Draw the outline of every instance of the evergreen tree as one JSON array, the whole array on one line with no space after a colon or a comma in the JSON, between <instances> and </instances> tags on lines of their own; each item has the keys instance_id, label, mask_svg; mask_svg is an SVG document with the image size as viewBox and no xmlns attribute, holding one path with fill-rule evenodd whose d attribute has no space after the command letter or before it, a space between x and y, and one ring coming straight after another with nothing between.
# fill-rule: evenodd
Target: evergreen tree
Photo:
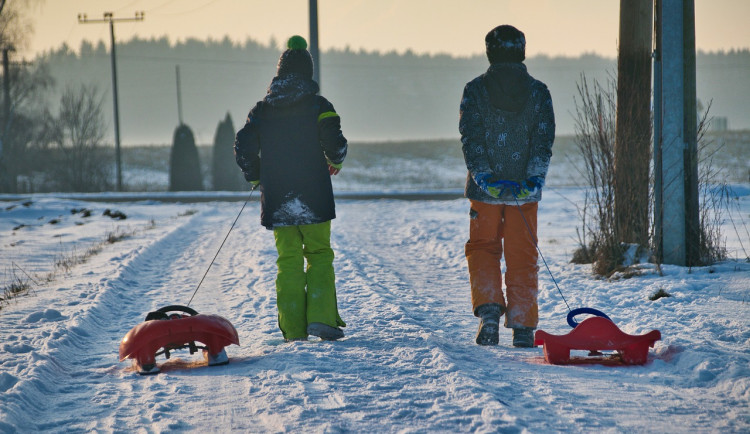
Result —
<instances>
[{"instance_id":1,"label":"evergreen tree","mask_svg":"<svg viewBox=\"0 0 750 434\"><path fill-rule=\"evenodd\" d=\"M186 124L181 124L176 129L174 133L173 144L170 157L170 191L198 191L203 190L202 179L199 157L192 130Z\"/></svg>"},{"instance_id":2,"label":"evergreen tree","mask_svg":"<svg viewBox=\"0 0 750 434\"><path fill-rule=\"evenodd\" d=\"M213 189L219 191L240 191L247 189L247 182L245 181L241 171L236 164L234 154L234 150L235 129L230 115L228 112L225 119L218 124L214 139L213 148L212 174L213 182Z\"/></svg>"}]
</instances>

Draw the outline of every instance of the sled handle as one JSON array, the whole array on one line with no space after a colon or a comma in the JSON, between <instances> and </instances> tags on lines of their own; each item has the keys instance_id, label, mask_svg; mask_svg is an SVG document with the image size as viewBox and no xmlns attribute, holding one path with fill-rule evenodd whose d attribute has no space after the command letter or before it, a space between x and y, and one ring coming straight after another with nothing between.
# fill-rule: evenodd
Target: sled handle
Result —
<instances>
[{"instance_id":1,"label":"sled handle","mask_svg":"<svg viewBox=\"0 0 750 434\"><path fill-rule=\"evenodd\" d=\"M178 305L169 305L171 306L166 306L148 314L145 321L160 319L159 320L169 319L167 312L182 312L192 316L198 315L198 312L191 308L186 306Z\"/></svg>"},{"instance_id":2,"label":"sled handle","mask_svg":"<svg viewBox=\"0 0 750 434\"><path fill-rule=\"evenodd\" d=\"M567 316L567 321L569 325L574 329L579 323L575 321L574 317L580 314L589 314L601 317L611 321L609 317L601 311L596 309L587 307L582 307L584 308L579 308L571 310Z\"/></svg>"}]
</instances>

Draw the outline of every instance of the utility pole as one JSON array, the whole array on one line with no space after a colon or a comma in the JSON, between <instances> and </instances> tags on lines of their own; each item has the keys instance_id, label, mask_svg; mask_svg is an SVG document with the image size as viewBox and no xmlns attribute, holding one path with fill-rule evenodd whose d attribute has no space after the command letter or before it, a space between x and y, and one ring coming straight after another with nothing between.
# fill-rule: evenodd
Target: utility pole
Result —
<instances>
[{"instance_id":1,"label":"utility pole","mask_svg":"<svg viewBox=\"0 0 750 434\"><path fill-rule=\"evenodd\" d=\"M684 266L690 266L699 264L699 219L697 159L697 129L695 63L695 15L694 0L656 0L656 17L655 88L654 96L655 104L654 132L655 140L654 158L655 172L655 213L657 253L665 263Z\"/></svg>"},{"instance_id":2,"label":"utility pole","mask_svg":"<svg viewBox=\"0 0 750 434\"><path fill-rule=\"evenodd\" d=\"M653 10L654 5L653 0L620 0L619 44L618 54L616 132L614 167L615 216L616 230L619 242L635 243L643 247L648 246L649 232L649 175L651 135L651 73Z\"/></svg>"},{"instance_id":3,"label":"utility pole","mask_svg":"<svg viewBox=\"0 0 750 434\"><path fill-rule=\"evenodd\" d=\"M114 18L113 12L104 12L103 19L93 20L89 20L86 14L79 14L78 17L79 24L102 23L108 23L110 28L111 58L111 62L113 89L114 119L116 160L117 191L122 191L122 174L121 163L120 140L118 93L116 59L116 48L114 32L114 22L125 22L142 21L144 18L144 12L136 12L134 18Z\"/></svg>"},{"instance_id":4,"label":"utility pole","mask_svg":"<svg viewBox=\"0 0 750 434\"><path fill-rule=\"evenodd\" d=\"M695 35L695 5L694 0L683 0L683 59L685 111L685 142L687 146L685 157L686 189L686 201L685 205L686 215L686 262L688 266L701 265L700 250L700 218L698 161L697 138L698 133L697 116L696 46Z\"/></svg>"},{"instance_id":5,"label":"utility pole","mask_svg":"<svg viewBox=\"0 0 750 434\"><path fill-rule=\"evenodd\" d=\"M15 50L12 45L2 46L3 89L4 93L3 110L3 130L0 136L0 192L16 193L16 181L15 170L11 169L10 165L6 163L7 157L10 153L8 147L5 142L10 136L8 133L10 129L11 119L10 71L9 52ZM0 4L0 9L4 6Z\"/></svg>"},{"instance_id":6,"label":"utility pole","mask_svg":"<svg viewBox=\"0 0 750 434\"><path fill-rule=\"evenodd\" d=\"M318 23L317 0L309 0L309 10L310 52L313 59L313 78L318 84L320 88L321 84L320 79L320 60L318 34Z\"/></svg>"},{"instance_id":7,"label":"utility pole","mask_svg":"<svg viewBox=\"0 0 750 434\"><path fill-rule=\"evenodd\" d=\"M11 45L11 47L3 47L2 50L3 74L3 81L4 99L3 112L4 120L7 124L9 120L10 116L11 109L10 86L10 82L9 51L14 51L14 49Z\"/></svg>"},{"instance_id":8,"label":"utility pole","mask_svg":"<svg viewBox=\"0 0 750 434\"><path fill-rule=\"evenodd\" d=\"M182 106L181 95L181 91L180 70L179 65L176 65L176 78L177 96L178 116L179 126L183 125Z\"/></svg>"}]
</instances>

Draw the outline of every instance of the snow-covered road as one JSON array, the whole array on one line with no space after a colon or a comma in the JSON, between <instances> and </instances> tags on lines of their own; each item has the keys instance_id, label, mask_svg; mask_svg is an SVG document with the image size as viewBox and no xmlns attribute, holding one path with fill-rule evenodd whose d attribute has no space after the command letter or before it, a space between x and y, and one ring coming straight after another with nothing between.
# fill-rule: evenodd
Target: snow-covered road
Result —
<instances>
[{"instance_id":1,"label":"snow-covered road","mask_svg":"<svg viewBox=\"0 0 750 434\"><path fill-rule=\"evenodd\" d=\"M172 432L176 431L255 432L529 432L569 431L747 432L750 427L750 313L746 298L750 289L750 263L728 262L703 270L664 266L662 276L649 264L640 276L609 282L592 278L589 267L569 264L579 218L572 203L579 199L576 189L547 194L540 208L540 247L571 307L590 306L604 310L626 333L639 334L658 328L663 334L644 367L556 366L545 364L541 349L517 349L510 346L510 332L502 329L499 347L480 347L473 343L477 320L472 316L463 248L468 235L467 201L339 200L333 232L339 303L347 337L337 342L310 341L285 343L276 325L275 288L275 251L272 234L258 225L258 202L249 203L190 306L201 312L223 315L238 329L241 345L226 347L231 360L227 366L203 367L200 356L176 351L157 376L138 377L128 362L117 363L118 341L150 311L166 305L187 303L240 208L238 203L162 204L149 202L113 205L126 214L130 237L103 247L102 252L0 309L0 432ZM64 245L82 249L117 224L98 216L107 205L47 197L0 212L0 242L5 262L26 263ZM566 308L541 262L540 328L556 334L567 333ZM70 208L93 208L90 221L70 214ZM648 297L660 288L674 296L651 302ZM62 216L56 225L38 224L40 217ZM29 226L12 230L26 220ZM742 204L747 215L748 198Z\"/></svg>"}]
</instances>

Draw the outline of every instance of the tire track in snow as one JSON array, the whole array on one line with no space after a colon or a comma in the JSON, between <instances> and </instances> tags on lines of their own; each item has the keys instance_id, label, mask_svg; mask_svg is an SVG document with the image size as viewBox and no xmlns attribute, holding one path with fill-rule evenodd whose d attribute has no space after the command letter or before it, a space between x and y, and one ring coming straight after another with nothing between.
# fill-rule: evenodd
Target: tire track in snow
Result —
<instances>
[{"instance_id":1,"label":"tire track in snow","mask_svg":"<svg viewBox=\"0 0 750 434\"><path fill-rule=\"evenodd\" d=\"M162 364L162 371L158 376L145 378L128 378L127 372L123 382L135 388L127 393L131 401L119 403L120 407L142 407L142 412L126 411L116 415L118 423L143 414L144 425L167 430L192 430L222 420L221 425L233 430L254 432L281 429L278 406L268 404L277 400L278 389L257 384L267 380L285 387L285 379L290 377L283 371L296 371L294 366L282 367L289 362L276 321L275 288L275 250L272 233L257 225L257 209L249 209L231 233L191 305L200 312L220 314L232 322L240 335L240 347L227 347L230 365L208 368L190 360L200 359L199 355L190 356L185 352L176 352L168 362ZM167 282L175 282L183 291L175 298L188 300L218 249L239 209L227 207L210 215L200 216L190 224L202 235L189 237L195 240L186 244L185 253L174 258ZM155 303L153 307L175 303L173 298L164 303ZM146 276L146 283L153 280ZM161 296L155 293L153 299Z\"/></svg>"},{"instance_id":2,"label":"tire track in snow","mask_svg":"<svg viewBox=\"0 0 750 434\"><path fill-rule=\"evenodd\" d=\"M389 207L398 207L400 202L379 202L375 203L346 203L350 206L372 208L370 212L358 208L353 214L364 218L347 220L347 212L342 213L333 232L338 261L337 274L340 294L352 327L347 343L358 343L364 359L358 369L364 370L371 364L384 371L380 377L367 382L366 391L384 397L377 402L379 417L404 421L404 427L427 422L443 429L509 429L515 426L514 419L497 393L508 386L500 375L490 388L486 380L469 374L478 363L466 350L464 343L456 334L466 335L467 342L474 342L466 324L473 318L467 311L468 293L464 287L465 271L457 266L463 262L452 259L463 246L454 246L453 235L445 239L445 226L454 224L442 218L436 208L434 218L409 218L405 221L397 221L387 216L401 213L389 213Z\"/></svg>"},{"instance_id":3,"label":"tire track in snow","mask_svg":"<svg viewBox=\"0 0 750 434\"><path fill-rule=\"evenodd\" d=\"M167 394L178 407L169 414L169 423L184 429L194 429L221 421L220 425L238 431L282 431L287 419L297 422L298 409L278 402L283 399L296 404L301 386L294 379L302 369L309 369L310 365L302 362L301 369L287 351L295 347L284 343L276 323L275 284L275 262L276 254L272 233L257 224L258 209L251 209L239 220L196 296L193 304L199 311L217 313L231 321L237 330L240 338L240 347L232 346L226 348L231 361L227 366L193 369L184 369L190 365L168 363L159 375L159 380L193 385L189 392L175 392ZM225 210L221 231L215 227L210 249L198 256L203 263L194 273L200 279L226 233L238 209ZM284 417L286 408L292 413L288 417ZM283 393L289 387L291 392Z\"/></svg>"},{"instance_id":4,"label":"tire track in snow","mask_svg":"<svg viewBox=\"0 0 750 434\"><path fill-rule=\"evenodd\" d=\"M713 353L712 326L695 332L680 324L662 330L689 347L700 340L703 348L679 348L657 357L649 366L624 368L553 366L544 364L540 349L509 349L510 331L501 330L501 346L486 348L473 344L477 321L469 311L468 276L464 268L463 247L466 237L465 203L448 201L409 204L405 214L400 201L341 201L333 232L340 306L348 325L346 339L335 343L315 341L284 344L275 322L275 252L272 235L257 225L257 209L246 212L251 217L240 221L192 304L201 312L225 315L239 330L242 347L229 347L231 363L223 367L191 369L192 356L175 354L159 377L139 377L116 362L119 339L151 309L188 300L238 210L230 207L205 210L172 227L118 243L101 254L113 256L108 263L83 264L61 287L45 296L51 306L68 304L61 318L52 309L24 318L4 312L18 328L2 331L2 347L12 355L0 359L1 431L13 431L15 426L47 431L115 431L133 426L152 431L184 431L216 426L242 432L315 430L320 432L404 430L445 431L613 431L631 428L673 431L672 416L679 416L683 429L707 432L718 429L716 411L726 411L725 428L731 431L743 426L746 390L738 380L735 390L717 390L720 386L705 386L726 365L702 358ZM735 369L745 369L747 333L741 331L719 338L719 345L737 347ZM719 307L699 301L679 305L679 292L668 308L682 308L687 316L719 314ZM584 302L611 297L596 282L580 282ZM544 326L563 322L559 309L550 313L554 292L543 304L542 319ZM617 289L625 308L639 307L633 294ZM566 268L564 254L546 256L554 270ZM652 305L645 309L651 325L665 306Z\"/></svg>"},{"instance_id":5,"label":"tire track in snow","mask_svg":"<svg viewBox=\"0 0 750 434\"><path fill-rule=\"evenodd\" d=\"M130 370L117 363L117 350L121 337L133 326L142 321L147 311L169 304L185 304L176 299L170 287L173 280L187 281L184 262L195 252L210 247L216 235L208 224L215 220L223 220L225 216L209 211L205 211L184 219L180 225L170 225L167 231L152 230L157 234L143 233L154 238L145 246L138 245L144 241L143 237L122 241L112 248L123 253L115 254L105 266L111 268L101 273L95 269L68 279L74 283L65 290L79 297L67 304L80 304L78 315L59 321L55 331L45 335L40 345L44 351L32 352L32 356L47 359L46 363L33 363L31 369L23 374L24 380L14 390L18 398L11 413L19 417L16 426L27 426L29 420L40 430L59 428L108 429L99 423L113 414L100 414L102 407L116 413L115 420L129 420L128 408L139 411L147 391L139 388L144 382L138 383ZM153 413L157 419L169 410L168 406L164 406ZM96 403L105 402L110 405L80 406L83 401ZM77 268L84 270L88 268L85 264Z\"/></svg>"},{"instance_id":6,"label":"tire track in snow","mask_svg":"<svg viewBox=\"0 0 750 434\"><path fill-rule=\"evenodd\" d=\"M257 219L258 211L255 207L245 211L230 235L194 299L194 306L202 306L210 305L210 311L224 316L234 324L238 331L242 347L261 350L268 340L279 344L281 336L276 327L276 303L275 296L276 252L272 233L259 225ZM221 231L221 239L225 236L229 228L228 222ZM208 264L208 259L202 270L199 274L203 274ZM253 333L262 330L261 334Z\"/></svg>"},{"instance_id":7,"label":"tire track in snow","mask_svg":"<svg viewBox=\"0 0 750 434\"><path fill-rule=\"evenodd\" d=\"M223 400L236 400L238 396L247 395L248 379L242 375L232 375L229 371L242 370L248 351L247 346L248 340L237 314L238 301L246 298L245 290L238 283L254 272L241 266L245 260L242 246L247 238L255 238L257 231L248 231L244 222L240 220L222 249L218 251L238 209L223 206L196 215L174 246L162 250L161 255L166 256L162 266L157 265L155 274L143 276L143 282L155 286L148 295L151 309L169 304L186 304L192 295L214 256L219 253L190 306L202 313L214 313L226 317L239 330L241 347L231 346L226 348L230 358L230 366L206 368L199 353L191 355L186 351L175 352L170 360L165 362L162 355L157 361L163 368L158 376L132 379L130 371L123 374L123 381L135 387L128 395L133 403L121 403L119 407L134 408L134 413L119 411L116 418L126 421L139 414L138 407L146 406L145 413L149 425L168 430L194 429L217 417L205 403L211 403L222 408L233 408ZM142 320L143 313L139 313L135 321L129 323L128 328ZM215 387L221 387L222 394L214 393ZM251 206L248 212L257 213Z\"/></svg>"},{"instance_id":8,"label":"tire track in snow","mask_svg":"<svg viewBox=\"0 0 750 434\"><path fill-rule=\"evenodd\" d=\"M377 294L370 299L357 301L362 313L378 325L379 317L369 312L391 314L382 319L382 326L398 329L390 338L397 340L396 333L402 333L405 340L413 339L417 349L412 353L434 365L435 370L416 370L415 374L428 382L431 376L449 385L452 381L474 394L473 399L464 402L453 416L457 421L462 414L470 418L473 409L499 402L504 406L494 411L495 420L485 426L500 429L510 420L516 428L565 430L576 427L612 429L621 418L621 412L633 412L632 417L637 420L642 409L638 403L654 394L661 394L660 388L653 388L648 381L648 370L640 367L624 368L629 374L620 379L601 377L600 371L594 379L588 378L587 369L606 370L614 377L621 376L623 372L605 367L558 367L544 364L540 349L518 349L510 347L510 330L501 329L501 344L496 347L481 347L473 344L477 321L470 312L468 278L464 263L462 227L467 225L465 221L440 220L440 208L426 206L421 215L413 218L402 212L389 212L389 207L397 204L379 203L375 212L357 211L358 216L368 216L357 222L347 221L348 226L339 238L337 250L342 251L366 279L371 279L370 290ZM612 396L611 402L601 403L600 397L619 381L625 388ZM392 220L385 224L378 222L388 215L405 216L404 220ZM545 276L540 276L541 284L549 289L553 283ZM539 419L532 416L540 412L556 415ZM407 399L404 405L409 407L408 396L402 393L393 399ZM357 233L356 243L345 236L350 233ZM398 359L408 357L394 351L391 357ZM415 329L420 329L429 337L421 339ZM610 416L602 415L602 408L611 410ZM431 349L430 357L424 353L423 349ZM394 350L385 346L376 350ZM453 230L446 229L446 225L454 225ZM369 288L365 282L359 289ZM557 421L550 426L550 419Z\"/></svg>"},{"instance_id":9,"label":"tire track in snow","mask_svg":"<svg viewBox=\"0 0 750 434\"><path fill-rule=\"evenodd\" d=\"M73 306L76 312L68 317L61 316L57 310L51 309L31 315L23 321L12 321L26 327L20 334L28 334L35 337L26 357L29 362L18 371L20 380L13 390L5 395L8 420L16 426L36 427L36 429L51 429L57 426L65 426L80 419L75 410L75 398L80 397L84 400L93 392L77 380L88 376L102 381L106 368L115 365L117 344L100 332L107 324L113 313L108 311L108 301L114 288L106 284L111 275L116 275L145 248L139 245L141 240L128 239L108 248L98 255L113 255L103 267L100 262L79 265L62 281L53 282L59 286L56 290L46 289L40 296L46 297L48 306ZM99 358L92 349L97 345L109 345L109 354ZM147 233L154 237L164 236L163 232L154 230ZM122 262L114 272L111 263Z\"/></svg>"}]
</instances>

